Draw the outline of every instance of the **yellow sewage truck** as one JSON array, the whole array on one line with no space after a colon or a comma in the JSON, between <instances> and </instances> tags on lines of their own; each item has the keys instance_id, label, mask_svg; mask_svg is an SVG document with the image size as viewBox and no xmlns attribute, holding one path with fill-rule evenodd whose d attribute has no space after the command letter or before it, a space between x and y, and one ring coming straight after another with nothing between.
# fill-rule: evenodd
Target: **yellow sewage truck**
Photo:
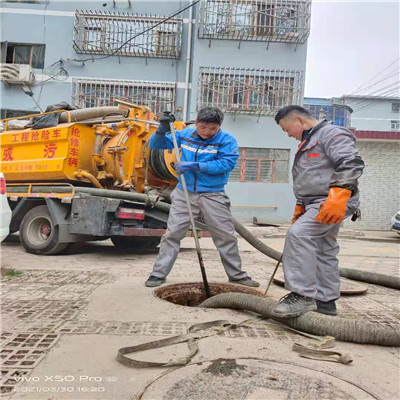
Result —
<instances>
[{"instance_id":1,"label":"yellow sewage truck","mask_svg":"<svg viewBox=\"0 0 400 400\"><path fill-rule=\"evenodd\" d=\"M174 150L151 150L148 146L149 139L158 127L158 122L149 108L121 102L119 106L82 109L67 111L62 110L20 118L36 121L56 113L59 123L54 126L38 129L11 129L12 120L2 120L5 129L1 134L1 170L6 177L8 199L13 213L9 232L19 232L21 242L27 252L43 255L59 254L78 242L111 238L115 246L135 248L149 248L157 246L166 228L167 215L153 208L154 202L167 198L178 181L173 167L175 160ZM177 130L185 126L182 122L175 122Z\"/></svg>"}]
</instances>

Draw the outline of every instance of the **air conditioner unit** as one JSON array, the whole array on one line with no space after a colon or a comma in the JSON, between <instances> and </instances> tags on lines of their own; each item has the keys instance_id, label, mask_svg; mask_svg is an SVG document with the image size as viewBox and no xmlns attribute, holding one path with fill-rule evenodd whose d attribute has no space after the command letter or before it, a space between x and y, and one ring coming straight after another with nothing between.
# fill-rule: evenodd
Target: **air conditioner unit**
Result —
<instances>
[{"instance_id":1,"label":"air conditioner unit","mask_svg":"<svg viewBox=\"0 0 400 400\"><path fill-rule=\"evenodd\" d=\"M9 84L13 84L28 85L34 82L34 76L30 65L22 64L8 64L2 63L4 64L0 64L0 79L5 82Z\"/></svg>"}]
</instances>

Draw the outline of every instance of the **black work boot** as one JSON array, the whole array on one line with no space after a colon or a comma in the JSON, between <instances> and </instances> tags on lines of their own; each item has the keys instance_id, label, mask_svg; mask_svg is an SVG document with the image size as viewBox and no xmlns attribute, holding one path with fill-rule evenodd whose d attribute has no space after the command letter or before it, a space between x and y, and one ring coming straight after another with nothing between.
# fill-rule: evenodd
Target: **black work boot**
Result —
<instances>
[{"instance_id":1,"label":"black work boot","mask_svg":"<svg viewBox=\"0 0 400 400\"><path fill-rule=\"evenodd\" d=\"M335 302L335 300L331 300L326 302L318 300L316 300L317 308L316 312L323 314L332 316L336 316L337 314L337 310Z\"/></svg>"},{"instance_id":2,"label":"black work boot","mask_svg":"<svg viewBox=\"0 0 400 400\"><path fill-rule=\"evenodd\" d=\"M305 297L293 292L292 292L281 298L278 304L272 309L271 314L273 316L283 318L290 318L297 317L309 311L313 311L317 309L316 303L314 299Z\"/></svg>"}]
</instances>

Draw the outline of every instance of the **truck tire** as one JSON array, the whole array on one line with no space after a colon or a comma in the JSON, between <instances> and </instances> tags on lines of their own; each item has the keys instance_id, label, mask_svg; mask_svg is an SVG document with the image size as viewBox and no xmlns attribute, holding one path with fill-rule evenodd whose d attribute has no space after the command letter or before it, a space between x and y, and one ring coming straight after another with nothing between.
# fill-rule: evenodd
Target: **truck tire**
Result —
<instances>
[{"instance_id":1,"label":"truck tire","mask_svg":"<svg viewBox=\"0 0 400 400\"><path fill-rule=\"evenodd\" d=\"M117 248L120 248L126 250L132 249L133 250L144 250L153 249L157 247L160 243L161 237L130 237L118 236L114 236L110 238L112 242Z\"/></svg>"},{"instance_id":2,"label":"truck tire","mask_svg":"<svg viewBox=\"0 0 400 400\"><path fill-rule=\"evenodd\" d=\"M23 218L20 227L20 240L25 250L29 253L40 255L52 255L59 254L68 247L69 243L58 243L58 226L55 226L47 206L42 205L32 208Z\"/></svg>"}]
</instances>

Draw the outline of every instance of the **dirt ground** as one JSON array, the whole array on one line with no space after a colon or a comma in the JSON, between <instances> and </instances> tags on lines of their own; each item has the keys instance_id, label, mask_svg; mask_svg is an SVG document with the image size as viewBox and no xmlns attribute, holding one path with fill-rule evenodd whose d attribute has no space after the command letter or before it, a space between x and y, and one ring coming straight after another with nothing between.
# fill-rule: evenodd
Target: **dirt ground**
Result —
<instances>
[{"instance_id":1,"label":"dirt ground","mask_svg":"<svg viewBox=\"0 0 400 400\"><path fill-rule=\"evenodd\" d=\"M85 243L68 255L42 257L24 253L17 236L13 235L2 247L2 318L1 337L2 379L1 386L3 399L78 400L179 399L198 400L211 399L248 400L263 399L400 399L400 356L398 348L338 342L333 350L350 355L354 362L346 364L302 358L292 350L293 343L308 344L312 339L287 330L271 321L261 321L199 340L199 351L189 365L183 367L129 368L115 361L118 349L186 333L191 325L216 320L227 320L235 323L254 317L251 313L231 310L194 308L177 305L161 300L154 295L154 290L144 286L158 250L136 254L115 248L110 241ZM341 235L340 266L399 276L399 236L388 232L381 234ZM338 302L339 316L384 324L400 324L399 291L370 284L364 295L343 296ZM192 238L185 238L177 261L166 284L201 281L201 276ZM263 292L276 263L243 241L238 239L244 268L253 279L260 281ZM209 281L225 283L227 279L211 238L202 238L201 244ZM185 356L188 351L185 343L173 346L134 354L132 358L150 361L166 362ZM284 239L281 234L261 239L268 245L282 251ZM276 300L287 293L282 287L272 285L268 296ZM257 228L258 236L264 237L262 228Z\"/></svg>"}]
</instances>

